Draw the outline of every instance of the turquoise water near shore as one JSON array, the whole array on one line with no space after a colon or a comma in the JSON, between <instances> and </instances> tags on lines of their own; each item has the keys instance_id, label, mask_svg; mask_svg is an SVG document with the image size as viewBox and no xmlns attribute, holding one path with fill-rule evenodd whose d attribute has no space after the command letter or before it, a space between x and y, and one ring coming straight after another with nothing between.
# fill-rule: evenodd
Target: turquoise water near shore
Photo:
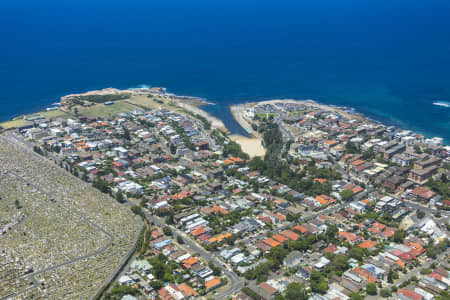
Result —
<instances>
[{"instance_id":1,"label":"turquoise water near shore","mask_svg":"<svg viewBox=\"0 0 450 300\"><path fill-rule=\"evenodd\" d=\"M224 120L232 132L241 132L228 110L230 104L277 98L314 99L323 103L355 107L359 111L382 121L418 131L429 136L442 136L450 143L450 108L432 104L438 101L450 101L450 2L442 0L433 1L401 0L358 1L354 0L330 1L236 1L163 1L159 2L139 0L128 1L82 0L71 3L53 0L36 1L26 0L18 1L6 0L0 2L0 35L2 42L0 49L0 121L45 108L65 94L107 87L128 88L144 84L167 87L169 91L179 94L203 97L217 104L204 108Z\"/></svg>"}]
</instances>

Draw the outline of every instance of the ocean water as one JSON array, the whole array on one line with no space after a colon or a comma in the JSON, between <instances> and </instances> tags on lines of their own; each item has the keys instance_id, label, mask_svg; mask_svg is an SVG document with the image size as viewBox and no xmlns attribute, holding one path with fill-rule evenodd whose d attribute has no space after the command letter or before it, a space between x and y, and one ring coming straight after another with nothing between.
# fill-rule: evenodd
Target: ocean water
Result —
<instances>
[{"instance_id":1,"label":"ocean water","mask_svg":"<svg viewBox=\"0 0 450 300\"><path fill-rule=\"evenodd\" d=\"M273 1L259 0L197 1L101 0L57 1L1 0L0 5L0 121L45 108L65 94L107 87L128 88L143 84L166 87L173 93L203 97L217 104L204 109L223 119L232 132L242 132L232 119L228 109L229 104L275 98L314 99L324 103L349 106L380 120L414 130L429 136L442 136L450 143L450 108L432 103L450 101L450 1L446 0L376 0L361 1L355 0L299 0Z\"/></svg>"}]
</instances>

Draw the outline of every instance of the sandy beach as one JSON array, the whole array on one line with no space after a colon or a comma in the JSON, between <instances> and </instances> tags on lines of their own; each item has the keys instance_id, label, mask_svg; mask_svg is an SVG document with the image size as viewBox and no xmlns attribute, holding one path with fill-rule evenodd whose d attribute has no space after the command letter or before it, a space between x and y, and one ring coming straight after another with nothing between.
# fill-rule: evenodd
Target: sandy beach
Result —
<instances>
[{"instance_id":1,"label":"sandy beach","mask_svg":"<svg viewBox=\"0 0 450 300\"><path fill-rule=\"evenodd\" d=\"M265 149L262 145L262 138L261 134L253 130L248 119L245 116L246 109L263 104L274 104L278 102L289 103L298 103L313 108L319 108L323 110L335 113L338 113L350 119L357 119L361 117L355 114L348 113L337 107L329 106L320 104L312 100L303 100L281 99L274 99L265 101L242 104L230 106L230 110L235 120L251 137L245 137L241 135L231 135L230 138L240 144L243 150L252 157L257 156L265 156Z\"/></svg>"},{"instance_id":2,"label":"sandy beach","mask_svg":"<svg viewBox=\"0 0 450 300\"><path fill-rule=\"evenodd\" d=\"M257 132L253 130L250 124L244 116L245 108L250 107L245 104L230 106L230 110L233 116L236 121L251 137L247 137L240 135L231 135L230 138L234 141L241 145L243 151L249 154L250 157L261 156L262 158L265 154L265 149L262 145L262 139L261 135Z\"/></svg>"},{"instance_id":3,"label":"sandy beach","mask_svg":"<svg viewBox=\"0 0 450 300\"><path fill-rule=\"evenodd\" d=\"M251 157L259 156L262 157L265 155L265 149L262 145L262 140L259 138L251 138L245 137L241 135L230 135L229 137L234 141L240 145L241 145L243 151L247 153Z\"/></svg>"}]
</instances>

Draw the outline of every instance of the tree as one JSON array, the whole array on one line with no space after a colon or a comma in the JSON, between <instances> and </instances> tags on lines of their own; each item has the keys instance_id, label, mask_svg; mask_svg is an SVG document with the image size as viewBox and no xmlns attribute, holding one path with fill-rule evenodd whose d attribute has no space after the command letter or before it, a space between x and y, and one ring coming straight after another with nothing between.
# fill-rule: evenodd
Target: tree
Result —
<instances>
[{"instance_id":1,"label":"tree","mask_svg":"<svg viewBox=\"0 0 450 300\"><path fill-rule=\"evenodd\" d=\"M161 262L159 261L155 263L152 263L153 269L153 274L156 278L160 280L164 279L165 271L164 264Z\"/></svg>"},{"instance_id":2,"label":"tree","mask_svg":"<svg viewBox=\"0 0 450 300\"><path fill-rule=\"evenodd\" d=\"M163 226L163 233L168 236L171 236L172 235L172 231L170 227L169 226L165 226L164 228Z\"/></svg>"},{"instance_id":3,"label":"tree","mask_svg":"<svg viewBox=\"0 0 450 300\"><path fill-rule=\"evenodd\" d=\"M432 269L430 268L422 268L420 272L422 275L427 275L432 273Z\"/></svg>"},{"instance_id":4,"label":"tree","mask_svg":"<svg viewBox=\"0 0 450 300\"><path fill-rule=\"evenodd\" d=\"M435 299L440 300L446 300L450 299L450 296L448 292L444 290L443 289L440 293L440 296L439 296Z\"/></svg>"},{"instance_id":5,"label":"tree","mask_svg":"<svg viewBox=\"0 0 450 300\"><path fill-rule=\"evenodd\" d=\"M377 295L377 288L375 284L373 283L368 283L366 287L366 291L368 295Z\"/></svg>"},{"instance_id":6,"label":"tree","mask_svg":"<svg viewBox=\"0 0 450 300\"><path fill-rule=\"evenodd\" d=\"M176 150L177 150L174 144L171 143L170 146L170 150L171 154L176 154Z\"/></svg>"},{"instance_id":7,"label":"tree","mask_svg":"<svg viewBox=\"0 0 450 300\"><path fill-rule=\"evenodd\" d=\"M116 200L120 203L121 203L125 202L124 197L121 191L118 191L116 194Z\"/></svg>"},{"instance_id":8,"label":"tree","mask_svg":"<svg viewBox=\"0 0 450 300\"><path fill-rule=\"evenodd\" d=\"M87 173L83 172L82 179L82 180L86 182L90 179L89 178L88 176Z\"/></svg>"},{"instance_id":9,"label":"tree","mask_svg":"<svg viewBox=\"0 0 450 300\"><path fill-rule=\"evenodd\" d=\"M287 286L285 294L285 298L288 300L304 300L308 299L308 295L305 289L304 285L296 282L292 282L294 283L291 283Z\"/></svg>"},{"instance_id":10,"label":"tree","mask_svg":"<svg viewBox=\"0 0 450 300\"><path fill-rule=\"evenodd\" d=\"M310 286L312 291L321 294L325 294L328 289L328 284L325 278L323 278L320 272L314 270L311 274Z\"/></svg>"},{"instance_id":11,"label":"tree","mask_svg":"<svg viewBox=\"0 0 450 300\"><path fill-rule=\"evenodd\" d=\"M425 217L425 212L424 212L421 210L417 210L416 214L417 216L417 218L421 219Z\"/></svg>"},{"instance_id":12,"label":"tree","mask_svg":"<svg viewBox=\"0 0 450 300\"><path fill-rule=\"evenodd\" d=\"M123 130L124 128L123 137L124 139L129 140L131 139L129 130L127 130L129 129L124 127Z\"/></svg>"},{"instance_id":13,"label":"tree","mask_svg":"<svg viewBox=\"0 0 450 300\"><path fill-rule=\"evenodd\" d=\"M132 212L137 215L143 216L143 212L141 207L136 205L133 205L131 208Z\"/></svg>"},{"instance_id":14,"label":"tree","mask_svg":"<svg viewBox=\"0 0 450 300\"><path fill-rule=\"evenodd\" d=\"M93 182L93 186L98 189L102 192L106 194L107 192L108 194L110 189L107 182L101 179L98 179Z\"/></svg>"},{"instance_id":15,"label":"tree","mask_svg":"<svg viewBox=\"0 0 450 300\"><path fill-rule=\"evenodd\" d=\"M159 290L160 289L164 286L162 282L157 280L152 281L150 282L150 286L155 290Z\"/></svg>"},{"instance_id":16,"label":"tree","mask_svg":"<svg viewBox=\"0 0 450 300\"><path fill-rule=\"evenodd\" d=\"M352 190L348 190L344 189L344 190L340 192L340 197L341 195L342 200L347 202L347 201L351 200L351 197L352 199L354 193L353 192Z\"/></svg>"},{"instance_id":17,"label":"tree","mask_svg":"<svg viewBox=\"0 0 450 300\"><path fill-rule=\"evenodd\" d=\"M345 146L345 150L347 153L354 154L359 152L359 150L355 143L351 142L347 142Z\"/></svg>"},{"instance_id":18,"label":"tree","mask_svg":"<svg viewBox=\"0 0 450 300\"><path fill-rule=\"evenodd\" d=\"M233 234L229 237L225 238L225 241L228 245L233 246L238 237L238 235L234 234Z\"/></svg>"},{"instance_id":19,"label":"tree","mask_svg":"<svg viewBox=\"0 0 450 300\"><path fill-rule=\"evenodd\" d=\"M338 232L339 231L336 225L334 224L330 224L327 228L326 233L326 238L327 236L328 240L332 240L335 239Z\"/></svg>"},{"instance_id":20,"label":"tree","mask_svg":"<svg viewBox=\"0 0 450 300\"><path fill-rule=\"evenodd\" d=\"M439 253L441 253L445 251L445 249L447 249L450 244L449 240L447 239L441 241L436 245L432 242L428 243L430 244L426 246L426 253L429 258L431 258L435 259Z\"/></svg>"},{"instance_id":21,"label":"tree","mask_svg":"<svg viewBox=\"0 0 450 300\"><path fill-rule=\"evenodd\" d=\"M171 211L170 211L167 216L165 223L171 225L175 224L174 217L174 213Z\"/></svg>"},{"instance_id":22,"label":"tree","mask_svg":"<svg viewBox=\"0 0 450 300\"><path fill-rule=\"evenodd\" d=\"M177 237L177 242L180 244L184 244L184 242L183 238L179 235Z\"/></svg>"},{"instance_id":23,"label":"tree","mask_svg":"<svg viewBox=\"0 0 450 300\"><path fill-rule=\"evenodd\" d=\"M405 237L406 234L404 230L399 230L395 231L395 232L393 236L393 240L397 243L403 243L403 241Z\"/></svg>"},{"instance_id":24,"label":"tree","mask_svg":"<svg viewBox=\"0 0 450 300\"><path fill-rule=\"evenodd\" d=\"M349 256L357 260L361 260L363 258L364 254L364 250L362 248L358 247L352 247L349 251Z\"/></svg>"},{"instance_id":25,"label":"tree","mask_svg":"<svg viewBox=\"0 0 450 300\"><path fill-rule=\"evenodd\" d=\"M336 270L343 271L345 271L348 267L348 260L347 256L343 255L335 255L333 258L332 263Z\"/></svg>"},{"instance_id":26,"label":"tree","mask_svg":"<svg viewBox=\"0 0 450 300\"><path fill-rule=\"evenodd\" d=\"M354 292L350 294L350 299L353 300L364 300L364 297L361 295L357 293L354 293Z\"/></svg>"},{"instance_id":27,"label":"tree","mask_svg":"<svg viewBox=\"0 0 450 300\"><path fill-rule=\"evenodd\" d=\"M384 297L385 298L390 297L391 295L391 290L388 288L384 288L380 290L380 296Z\"/></svg>"},{"instance_id":28,"label":"tree","mask_svg":"<svg viewBox=\"0 0 450 300\"><path fill-rule=\"evenodd\" d=\"M388 283L393 283L393 272L391 268L388 273L387 278Z\"/></svg>"},{"instance_id":29,"label":"tree","mask_svg":"<svg viewBox=\"0 0 450 300\"><path fill-rule=\"evenodd\" d=\"M419 145L414 145L414 149L416 153L417 152L419 154L423 153L422 152L422 151Z\"/></svg>"},{"instance_id":30,"label":"tree","mask_svg":"<svg viewBox=\"0 0 450 300\"><path fill-rule=\"evenodd\" d=\"M137 296L142 294L140 290L134 287L132 287L125 285L114 284L110 291L106 294L104 295L104 299L109 300L118 299L122 299L122 297L126 295L130 295Z\"/></svg>"},{"instance_id":31,"label":"tree","mask_svg":"<svg viewBox=\"0 0 450 300\"><path fill-rule=\"evenodd\" d=\"M244 159L248 159L249 157L247 153L243 152L241 146L236 142L229 140L225 145L224 143L223 155L225 156L229 156L229 155L237 157Z\"/></svg>"},{"instance_id":32,"label":"tree","mask_svg":"<svg viewBox=\"0 0 450 300\"><path fill-rule=\"evenodd\" d=\"M208 264L209 268L213 271L213 275L218 276L222 275L221 274L221 269L212 261L211 260Z\"/></svg>"}]
</instances>

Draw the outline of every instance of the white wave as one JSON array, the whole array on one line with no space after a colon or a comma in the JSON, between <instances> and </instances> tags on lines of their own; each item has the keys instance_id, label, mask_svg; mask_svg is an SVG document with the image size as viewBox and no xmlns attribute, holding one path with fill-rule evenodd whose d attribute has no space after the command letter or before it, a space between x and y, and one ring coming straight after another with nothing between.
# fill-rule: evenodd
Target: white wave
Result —
<instances>
[{"instance_id":1,"label":"white wave","mask_svg":"<svg viewBox=\"0 0 450 300\"><path fill-rule=\"evenodd\" d=\"M149 89L153 87L150 85L144 84L140 84L134 87L129 88L129 90L142 89Z\"/></svg>"},{"instance_id":2,"label":"white wave","mask_svg":"<svg viewBox=\"0 0 450 300\"><path fill-rule=\"evenodd\" d=\"M440 101L436 102L433 102L433 106L434 105L445 107L450 108L450 102L444 101Z\"/></svg>"}]
</instances>

